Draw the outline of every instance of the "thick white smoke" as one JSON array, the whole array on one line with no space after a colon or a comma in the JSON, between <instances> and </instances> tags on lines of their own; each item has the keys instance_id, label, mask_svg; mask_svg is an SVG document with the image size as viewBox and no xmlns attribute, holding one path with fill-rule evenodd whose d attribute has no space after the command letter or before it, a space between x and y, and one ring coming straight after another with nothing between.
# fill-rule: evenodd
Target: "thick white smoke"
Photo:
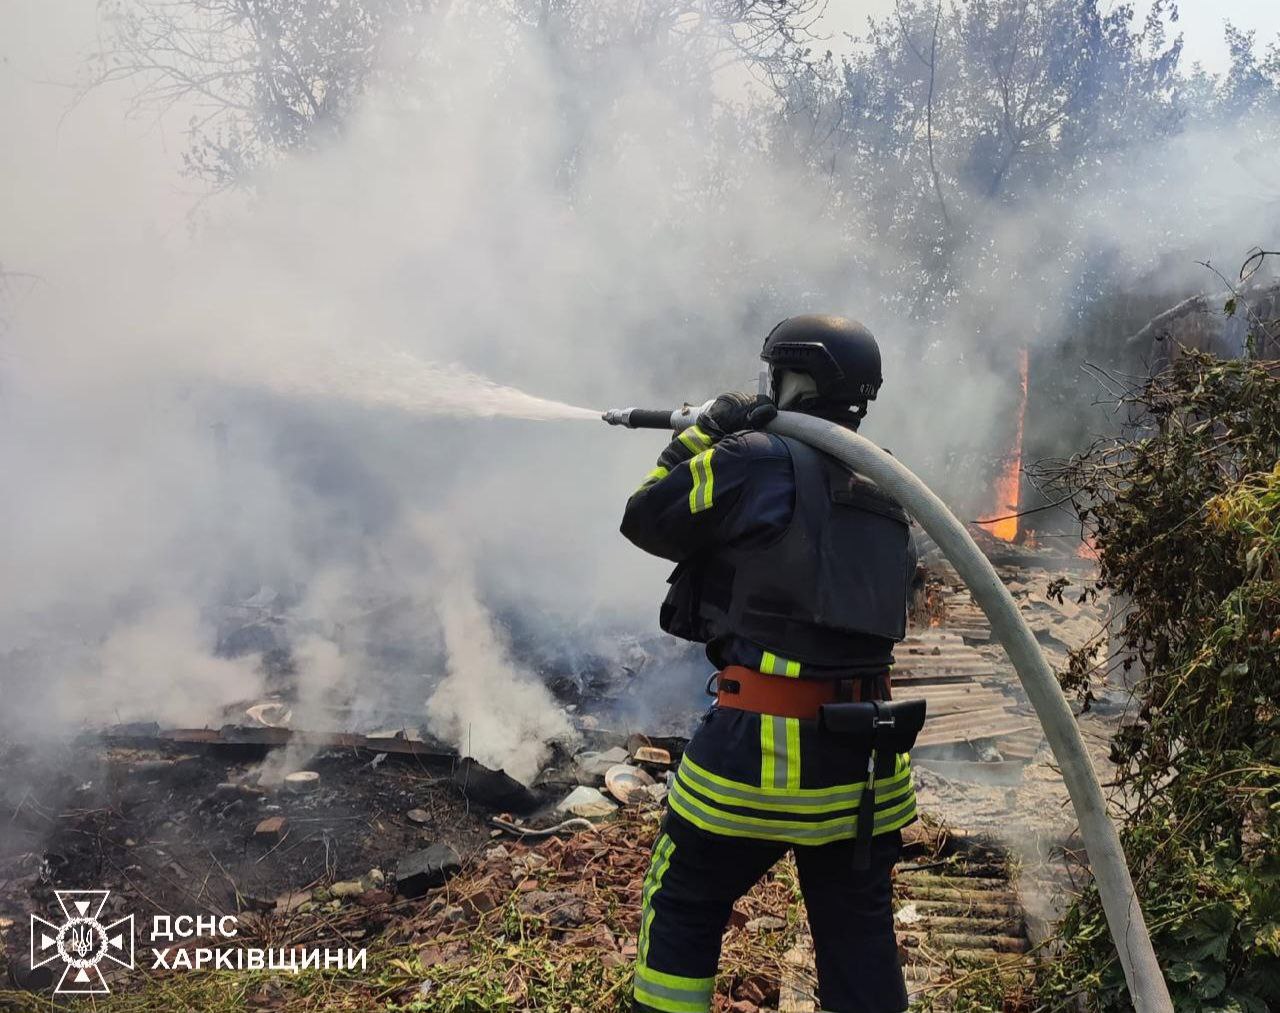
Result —
<instances>
[{"instance_id":1,"label":"thick white smoke","mask_svg":"<svg viewBox=\"0 0 1280 1013\"><path fill-rule=\"evenodd\" d=\"M281 161L257 180L255 196L207 195L179 171L183 141L170 120L124 120L126 93L109 87L68 112L66 92L40 82L71 79L96 25L63 6L25 0L0 12L0 89L15 100L0 106L1 164L0 265L33 277L9 281L0 375L0 453L7 491L0 503L0 687L4 717L38 728L68 713L67 698L95 701L76 718L153 715L170 722L219 723L218 707L261 694L268 682L255 653L229 661L211 655L237 604L272 588L301 624L291 641L300 682L299 716L417 706L433 728L486 762L528 777L567 722L490 613L493 602L514 603L546 625L653 625L664 571L617 536L621 505L657 454L659 439L594 426L582 408L695 399L752 383L755 351L767 326L791 312L832 311L863 317L884 340L887 381L866 430L909 462L941 437L987 432L1003 379L986 373L965 350L1053 322L1053 308L1067 306L1070 272L1042 257L1104 232L1126 251L1162 244L1169 211L1211 181L1224 206L1205 232L1202 254L1227 263L1257 238L1245 175L1218 137L1193 137L1100 172L1098 188L1131 187L1130 214L1115 217L1112 202L1044 203L993 221L981 242L1007 251L1008 276L961 278L974 294L947 331L917 341L874 280L896 269L902 252L873 246L858 207L833 206L823 179L759 143L747 119L724 115L701 83L624 46L609 55L608 91L576 101L555 48L478 4L415 26L431 43L429 60L398 52L397 90L373 89L329 147ZM902 349L930 349L928 365Z\"/></svg>"},{"instance_id":2,"label":"thick white smoke","mask_svg":"<svg viewBox=\"0 0 1280 1013\"><path fill-rule=\"evenodd\" d=\"M451 592L438 600L447 658L447 672L426 703L430 729L441 738L461 744L465 753L490 766L504 769L512 776L528 784L541 769L547 758L546 742L570 742L575 736L567 718L557 707L548 689L516 658L494 627L492 617L482 604L463 562L448 571Z\"/></svg>"}]
</instances>

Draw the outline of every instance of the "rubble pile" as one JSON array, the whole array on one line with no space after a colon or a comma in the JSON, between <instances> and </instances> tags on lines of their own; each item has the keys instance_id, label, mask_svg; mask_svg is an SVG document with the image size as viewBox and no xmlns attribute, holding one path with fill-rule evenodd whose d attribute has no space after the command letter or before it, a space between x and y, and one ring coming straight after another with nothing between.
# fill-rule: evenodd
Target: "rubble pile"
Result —
<instances>
[{"instance_id":1,"label":"rubble pile","mask_svg":"<svg viewBox=\"0 0 1280 1013\"><path fill-rule=\"evenodd\" d=\"M643 881L662 808L647 799L621 808L596 826L565 836L536 837L499 831L466 859L441 844L403 858L392 875L374 867L359 877L330 880L280 896L270 908L240 914L240 945L367 947L370 973L327 975L321 989L303 977L272 975L223 979L225 985L263 1008L289 1011L373 1008L373 1003L436 1011L550 1009L588 1013L629 1010L631 969L636 956ZM911 828L895 884L896 927L911 992L916 998L941 990L960 964L971 966L1025 960L1026 943L1019 909L1007 883L1002 857L986 848L949 838L929 823ZM721 1013L816 1011L813 955L793 862L785 860L735 905L726 936L714 1010ZM174 971L143 968L116 983L121 994L99 1004L104 1011L151 1008L146 1002L176 1002L201 979ZM17 995L0 992L0 1008Z\"/></svg>"},{"instance_id":2,"label":"rubble pile","mask_svg":"<svg viewBox=\"0 0 1280 1013\"><path fill-rule=\"evenodd\" d=\"M913 755L919 807L960 834L981 837L1018 859L1011 889L1032 941L1043 942L1079 887L1067 857L1081 853L1070 799L1037 718L1001 645L993 643L990 627L957 574L936 549L926 549L928 611L917 612L911 635L899 650L893 692L900 697L923 696L929 701L929 717ZM1080 601L1097 565L1091 558L1042 547L1003 543L971 528L1056 671L1065 671L1069 651L1092 645L1101 670L1108 667L1111 605L1104 595ZM1126 714L1127 690L1100 679L1097 704L1076 718L1096 769L1105 783L1111 777L1110 743ZM978 927L986 916L978 908L956 912Z\"/></svg>"},{"instance_id":3,"label":"rubble pile","mask_svg":"<svg viewBox=\"0 0 1280 1013\"><path fill-rule=\"evenodd\" d=\"M495 980L505 984L502 1008L568 1008L564 1006L535 1007L532 999L555 978L565 982L593 979L600 987L592 1009L625 1008L639 927L641 889L661 810L648 802L624 809L591 832L543 839L529 846L510 839L488 848L469 872L451 881L427 906L390 925L387 935L411 943L424 976L419 992L439 995L442 1002L460 1003L468 991L490 987ZM748 1013L776 1004L784 969L783 957L794 945L799 931L794 898L794 870L782 866L737 905L726 941L719 1008Z\"/></svg>"},{"instance_id":4,"label":"rubble pile","mask_svg":"<svg viewBox=\"0 0 1280 1013\"><path fill-rule=\"evenodd\" d=\"M307 792L262 788L251 777L258 764L223 755L228 747L208 747L205 755L117 745L103 749L106 774L64 770L73 805L59 809L30 798L18 801L18 822L49 819L61 826L38 851L5 854L0 886L11 972L20 966L22 915L58 886L90 880L111 887L117 906L143 914L177 910L238 913L243 945L368 946L374 976L326 976L322 1004L309 986L288 978L248 986L267 1007L289 1011L366 1007L377 995L436 1009L625 1009L639 923L641 888L676 740L667 749L636 736L628 749L608 747L571 763L599 804L591 820L569 816L568 798L528 818L500 815L484 830L483 808L462 798L464 764L431 775L411 765L416 758L323 753L307 761L317 777ZM898 881L901 953L913 994L939 990L962 963L1021 957L1021 916L997 857L967 858L928 826L914 827ZM788 860L736 906L727 938L716 1010L752 1013L760 1009L815 1010L812 953L793 866ZM150 971L114 982L122 1003L155 1001L194 981Z\"/></svg>"},{"instance_id":5,"label":"rubble pile","mask_svg":"<svg viewBox=\"0 0 1280 1013\"><path fill-rule=\"evenodd\" d=\"M1068 831L1071 817L1068 801L1037 718L1002 647L993 641L990 626L954 569L934 548L926 548L928 610L916 613L910 635L898 650L894 678L894 696L904 699L922 697L928 701L928 720L913 752L930 808L953 826L1001 831L1011 817L1029 834L1034 826L1058 834ZM1063 671L1070 651L1093 644L1100 664L1108 655L1109 602L1102 597L1080 602L1082 589L1094 567L1092 560L1051 549L1005 544L974 531L1054 668ZM1104 706L1080 716L1081 730L1105 771L1107 744L1119 721L1121 706ZM1104 700L1121 700L1125 694L1118 689Z\"/></svg>"}]
</instances>

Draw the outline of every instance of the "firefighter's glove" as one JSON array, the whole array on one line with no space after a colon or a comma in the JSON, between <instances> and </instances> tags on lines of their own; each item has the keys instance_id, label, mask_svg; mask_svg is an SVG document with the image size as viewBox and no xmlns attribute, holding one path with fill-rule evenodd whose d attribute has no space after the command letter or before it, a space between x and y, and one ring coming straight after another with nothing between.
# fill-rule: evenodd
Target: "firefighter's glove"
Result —
<instances>
[{"instance_id":1,"label":"firefighter's glove","mask_svg":"<svg viewBox=\"0 0 1280 1013\"><path fill-rule=\"evenodd\" d=\"M672 471L692 457L709 449L723 437L745 430L763 428L777 416L777 408L767 396L732 392L717 397L707 409L701 412L693 426L677 434L658 459L659 468Z\"/></svg>"},{"instance_id":2,"label":"firefighter's glove","mask_svg":"<svg viewBox=\"0 0 1280 1013\"><path fill-rule=\"evenodd\" d=\"M740 392L731 392L720 395L698 417L696 425L714 441L739 431L750 429L762 429L775 419L778 408L767 395L751 395Z\"/></svg>"}]
</instances>

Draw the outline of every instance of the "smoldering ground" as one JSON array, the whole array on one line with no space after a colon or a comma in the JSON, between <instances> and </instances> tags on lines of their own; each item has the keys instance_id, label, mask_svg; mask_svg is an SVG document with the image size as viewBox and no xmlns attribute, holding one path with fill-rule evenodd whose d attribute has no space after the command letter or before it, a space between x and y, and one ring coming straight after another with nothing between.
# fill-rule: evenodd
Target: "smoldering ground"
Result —
<instances>
[{"instance_id":1,"label":"smoldering ground","mask_svg":"<svg viewBox=\"0 0 1280 1013\"><path fill-rule=\"evenodd\" d=\"M1259 215L1276 217L1231 154L1239 139L1208 132L1125 152L1066 203L1053 195L991 210L940 319L912 323L900 290L915 274L905 251L878 237L870 209L834 195L823 168L760 133L776 111L763 89L697 66L699 53L613 31L621 12L603 4L595 14L612 45L589 93L547 39L484 3L421 20L380 58L396 63L395 86L370 86L332 140L258 169L252 193L206 193L180 172L181 124L199 105L127 118L129 84L96 89L77 105L49 80L71 80L97 25L33 1L8 10L5 135L23 139L0 153L11 187L0 212L3 265L33 279L7 302L3 384L3 713L7 727L26 732L141 716L190 725L216 721L219 707L262 693L269 675L260 652L216 656L227 613L264 594L289 605L301 716L340 707L371 714L418 708L433 729L485 761L529 774L567 722L495 608L555 641L568 630L625 653L623 633L651 630L665 566L634 551L616 534L621 505L660 449L655 438L604 429L580 409L632 403L667 404L753 383L757 342L776 320L795 311L838 311L865 318L886 346L886 385L865 430L952 495L967 491L975 478L946 468L951 448L983 446L1000 427L1008 383L991 344L1058 339L1070 330L1079 272L1105 249L1115 270L1175 292L1195 270L1190 256L1151 255L1172 249L1228 262L1257 239Z\"/></svg>"}]
</instances>

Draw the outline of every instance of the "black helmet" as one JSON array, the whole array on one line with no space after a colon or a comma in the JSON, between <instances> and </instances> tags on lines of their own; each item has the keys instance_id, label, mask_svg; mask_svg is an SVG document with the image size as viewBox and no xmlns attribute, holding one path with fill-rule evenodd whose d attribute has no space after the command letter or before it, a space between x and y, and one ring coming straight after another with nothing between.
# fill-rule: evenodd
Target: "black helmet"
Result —
<instances>
[{"instance_id":1,"label":"black helmet","mask_svg":"<svg viewBox=\"0 0 1280 1013\"><path fill-rule=\"evenodd\" d=\"M815 404L830 407L865 406L866 402L875 399L882 380L880 352L875 338L863 324L846 318L824 315L801 315L787 318L775 326L765 340L761 355L775 376L779 369L807 374L816 384Z\"/></svg>"}]
</instances>

